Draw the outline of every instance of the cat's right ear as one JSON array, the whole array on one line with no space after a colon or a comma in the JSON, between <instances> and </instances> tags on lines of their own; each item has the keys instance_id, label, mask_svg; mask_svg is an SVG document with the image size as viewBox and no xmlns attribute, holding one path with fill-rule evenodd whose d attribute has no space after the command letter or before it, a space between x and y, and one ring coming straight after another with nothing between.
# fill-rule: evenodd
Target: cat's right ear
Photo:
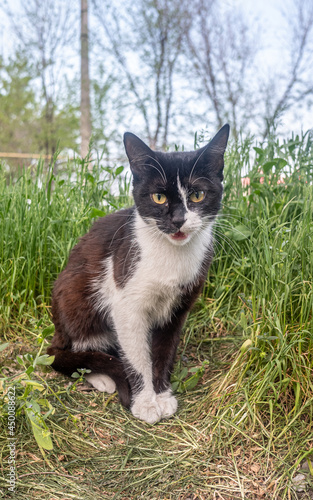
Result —
<instances>
[{"instance_id":1,"label":"cat's right ear","mask_svg":"<svg viewBox=\"0 0 313 500\"><path fill-rule=\"evenodd\" d=\"M153 151L140 139L135 135L127 131L124 135L124 144L126 152L130 163L130 167L133 173L139 173L140 169L142 169L148 158L154 157Z\"/></svg>"}]
</instances>

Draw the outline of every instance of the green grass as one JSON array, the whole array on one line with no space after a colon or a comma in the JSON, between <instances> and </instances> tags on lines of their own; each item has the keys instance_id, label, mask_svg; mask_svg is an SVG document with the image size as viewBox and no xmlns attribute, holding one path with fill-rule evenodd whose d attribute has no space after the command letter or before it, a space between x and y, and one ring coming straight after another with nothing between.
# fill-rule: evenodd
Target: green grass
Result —
<instances>
[{"instance_id":1,"label":"green grass","mask_svg":"<svg viewBox=\"0 0 313 500\"><path fill-rule=\"evenodd\" d=\"M42 310L48 305L52 286L57 276L66 264L69 252L79 238L90 228L93 218L104 215L129 201L129 184L127 178L123 180L119 175L124 168L113 169L106 167L95 166L92 174L88 169L88 164L83 162L71 163L57 178L54 174L55 163L46 172L43 163L39 162L37 168L30 167L13 180L6 177L3 165L0 171L0 207L1 221L0 260L1 264L0 299L0 311L5 327L18 317L19 322L23 315L39 319L42 315ZM120 195L116 197L111 194L112 188L117 183Z\"/></svg>"},{"instance_id":2,"label":"green grass","mask_svg":"<svg viewBox=\"0 0 313 500\"><path fill-rule=\"evenodd\" d=\"M17 397L16 437L18 478L16 498L83 499L205 499L312 498L313 469L310 458L313 451L313 385L312 378L313 356L313 145L310 135L281 143L277 139L254 149L250 140L229 149L226 161L223 209L216 225L216 255L203 293L187 321L179 351L173 381L180 401L176 417L152 426L136 420L118 404L117 397L89 391L80 378L71 386L68 379L51 372L42 353L50 340L50 295L53 282L66 262L70 249L89 228L94 218L131 203L128 179L124 180L120 169L108 169L95 164L91 172L84 163L69 164L59 175L53 175L53 165L47 172L42 164L23 172L18 179L9 180L3 167L0 173L0 312L3 342L10 343L2 352L4 368L1 382L4 389L3 414L7 411L6 387L15 385ZM5 417L1 425L1 462L4 472L8 467L7 426ZM40 449L34 435L35 422L47 437ZM32 422L28 407L30 403L39 405L37 419ZM292 478L303 472L302 491L297 491ZM243 170L250 179L250 185L243 188L241 178ZM0 481L0 491L7 495L5 476ZM43 448L50 438L53 450Z\"/></svg>"}]
</instances>

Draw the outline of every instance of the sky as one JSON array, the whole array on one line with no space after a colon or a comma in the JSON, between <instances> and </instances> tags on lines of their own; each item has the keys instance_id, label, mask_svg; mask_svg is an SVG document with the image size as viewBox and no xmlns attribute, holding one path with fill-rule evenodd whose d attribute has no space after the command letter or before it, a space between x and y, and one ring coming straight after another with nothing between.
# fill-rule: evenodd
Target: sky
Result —
<instances>
[{"instance_id":1,"label":"sky","mask_svg":"<svg viewBox=\"0 0 313 500\"><path fill-rule=\"evenodd\" d=\"M258 71L264 74L268 71L268 67L274 64L276 68L283 67L286 63L284 56L284 48L286 48L286 26L282 11L288 9L290 0L224 0L224 5L230 5L234 7L242 7L244 11L262 38L265 48L259 56L258 63ZM307 130L312 127L311 111L299 108L289 113L284 116L283 129L284 135L288 135L292 130L296 133L300 133ZM4 16L0 16L0 54L7 58L15 49L14 39L11 35L8 21ZM10 7L17 9L18 16L18 0L10 0ZM79 59L77 54L77 60L74 64L79 70ZM4 1L6 0L0 0L0 8ZM309 67L307 71L313 71ZM77 4L79 5L79 0L77 0ZM20 0L23 2L28 0Z\"/></svg>"},{"instance_id":2,"label":"sky","mask_svg":"<svg viewBox=\"0 0 313 500\"><path fill-rule=\"evenodd\" d=\"M284 49L287 49L288 37L287 27L284 15L291 7L291 0L225 0L227 4L235 6L242 6L244 10L248 15L252 23L259 23L260 27L260 36L262 36L265 48L260 55L258 62L260 71L266 71L269 66L283 69L287 62L285 56ZM284 135L288 135L292 132L299 133L304 132L313 127L312 111L298 107L299 108L285 114L283 126ZM307 70L312 74L312 82L313 80L313 66Z\"/></svg>"}]
</instances>

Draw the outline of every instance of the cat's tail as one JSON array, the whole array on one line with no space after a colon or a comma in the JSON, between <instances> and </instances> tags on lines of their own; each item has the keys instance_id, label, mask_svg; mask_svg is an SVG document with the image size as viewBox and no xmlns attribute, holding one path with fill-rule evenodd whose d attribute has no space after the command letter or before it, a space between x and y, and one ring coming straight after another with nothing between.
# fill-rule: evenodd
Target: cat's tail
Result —
<instances>
[{"instance_id":1,"label":"cat's tail","mask_svg":"<svg viewBox=\"0 0 313 500\"><path fill-rule=\"evenodd\" d=\"M124 369L123 363L116 357L105 353L88 351L74 352L67 349L62 349L51 346L47 349L47 354L56 356L51 366L57 371L65 375L70 376L78 369L82 369L83 368L91 370L92 373L108 375L115 382L121 403L127 408L129 408L131 403L131 393L130 388Z\"/></svg>"}]
</instances>

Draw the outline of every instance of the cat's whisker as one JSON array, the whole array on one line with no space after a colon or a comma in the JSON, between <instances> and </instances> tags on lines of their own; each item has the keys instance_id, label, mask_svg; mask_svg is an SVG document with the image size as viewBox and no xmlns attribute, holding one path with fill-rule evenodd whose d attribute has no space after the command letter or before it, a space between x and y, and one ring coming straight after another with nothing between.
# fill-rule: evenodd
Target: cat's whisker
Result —
<instances>
[{"instance_id":1,"label":"cat's whisker","mask_svg":"<svg viewBox=\"0 0 313 500\"><path fill-rule=\"evenodd\" d=\"M214 245L215 245L219 248L224 252L226 252L226 250L224 246L221 241L215 240L214 241Z\"/></svg>"},{"instance_id":2,"label":"cat's whisker","mask_svg":"<svg viewBox=\"0 0 313 500\"><path fill-rule=\"evenodd\" d=\"M165 184L166 184L167 180L167 177L165 172L164 169L160 163L155 157L147 155L147 157L153 160L158 164L161 169L163 175L161 175L161 173L157 168L158 167L153 167L155 168L158 170L163 179Z\"/></svg>"},{"instance_id":3,"label":"cat's whisker","mask_svg":"<svg viewBox=\"0 0 313 500\"><path fill-rule=\"evenodd\" d=\"M238 216L232 214L222 213L220 214L218 214L218 219L234 219L238 221L244 221L247 223L251 223L251 221L249 218L238 215Z\"/></svg>"},{"instance_id":4,"label":"cat's whisker","mask_svg":"<svg viewBox=\"0 0 313 500\"><path fill-rule=\"evenodd\" d=\"M209 146L205 147L203 151L201 153L197 158L191 170L188 181L190 183L191 178L194 170L195 169L198 162L205 152L207 151L208 147Z\"/></svg>"},{"instance_id":5,"label":"cat's whisker","mask_svg":"<svg viewBox=\"0 0 313 500\"><path fill-rule=\"evenodd\" d=\"M200 176L202 177L198 177L194 179L191 183L192 186L193 184L201 179L205 179L209 181L210 183L214 185L214 182L212 180L205 176Z\"/></svg>"},{"instance_id":6,"label":"cat's whisker","mask_svg":"<svg viewBox=\"0 0 313 500\"><path fill-rule=\"evenodd\" d=\"M145 154L144 156L136 158L136 166L140 168L141 167L147 166L147 162L145 160L146 158L150 158L151 160L155 161L160 168L160 170L157 166L149 164L149 167L153 168L158 171L165 185L167 181L167 178L164 169L157 159L152 156Z\"/></svg>"},{"instance_id":7,"label":"cat's whisker","mask_svg":"<svg viewBox=\"0 0 313 500\"><path fill-rule=\"evenodd\" d=\"M132 249L137 243L136 239L133 239L133 240L126 255L124 260L123 271L123 275L125 280L127 281L127 277L132 273L134 265L137 261L137 257L140 252L140 251L138 248L135 253L135 254L132 259L132 261L129 267L128 273L125 276L125 268L128 258L129 255Z\"/></svg>"},{"instance_id":8,"label":"cat's whisker","mask_svg":"<svg viewBox=\"0 0 313 500\"><path fill-rule=\"evenodd\" d=\"M136 230L140 231L145 231L151 234L154 234L155 232L162 235L162 232L155 226L148 225L146 226L137 228ZM129 239L129 235L124 236L119 238L114 238L115 243L116 242L120 242L126 239ZM133 221L130 221L126 223L125 222L124 226L128 224L129 223L133 224ZM111 242L111 244L113 240L112 238Z\"/></svg>"},{"instance_id":9,"label":"cat's whisker","mask_svg":"<svg viewBox=\"0 0 313 500\"><path fill-rule=\"evenodd\" d=\"M240 255L238 251L233 245L230 239L225 234L221 233L215 229L215 235L216 235L222 240L230 247L237 258L240 258ZM215 241L218 245L220 242L215 238L214 237L214 243ZM223 250L225 251L225 249L223 246Z\"/></svg>"},{"instance_id":10,"label":"cat's whisker","mask_svg":"<svg viewBox=\"0 0 313 500\"><path fill-rule=\"evenodd\" d=\"M131 222L131 220L128 221L120 226L115 232L111 240L109 247L110 248L114 240L116 235L120 230ZM129 219L129 214L128 217Z\"/></svg>"}]
</instances>

